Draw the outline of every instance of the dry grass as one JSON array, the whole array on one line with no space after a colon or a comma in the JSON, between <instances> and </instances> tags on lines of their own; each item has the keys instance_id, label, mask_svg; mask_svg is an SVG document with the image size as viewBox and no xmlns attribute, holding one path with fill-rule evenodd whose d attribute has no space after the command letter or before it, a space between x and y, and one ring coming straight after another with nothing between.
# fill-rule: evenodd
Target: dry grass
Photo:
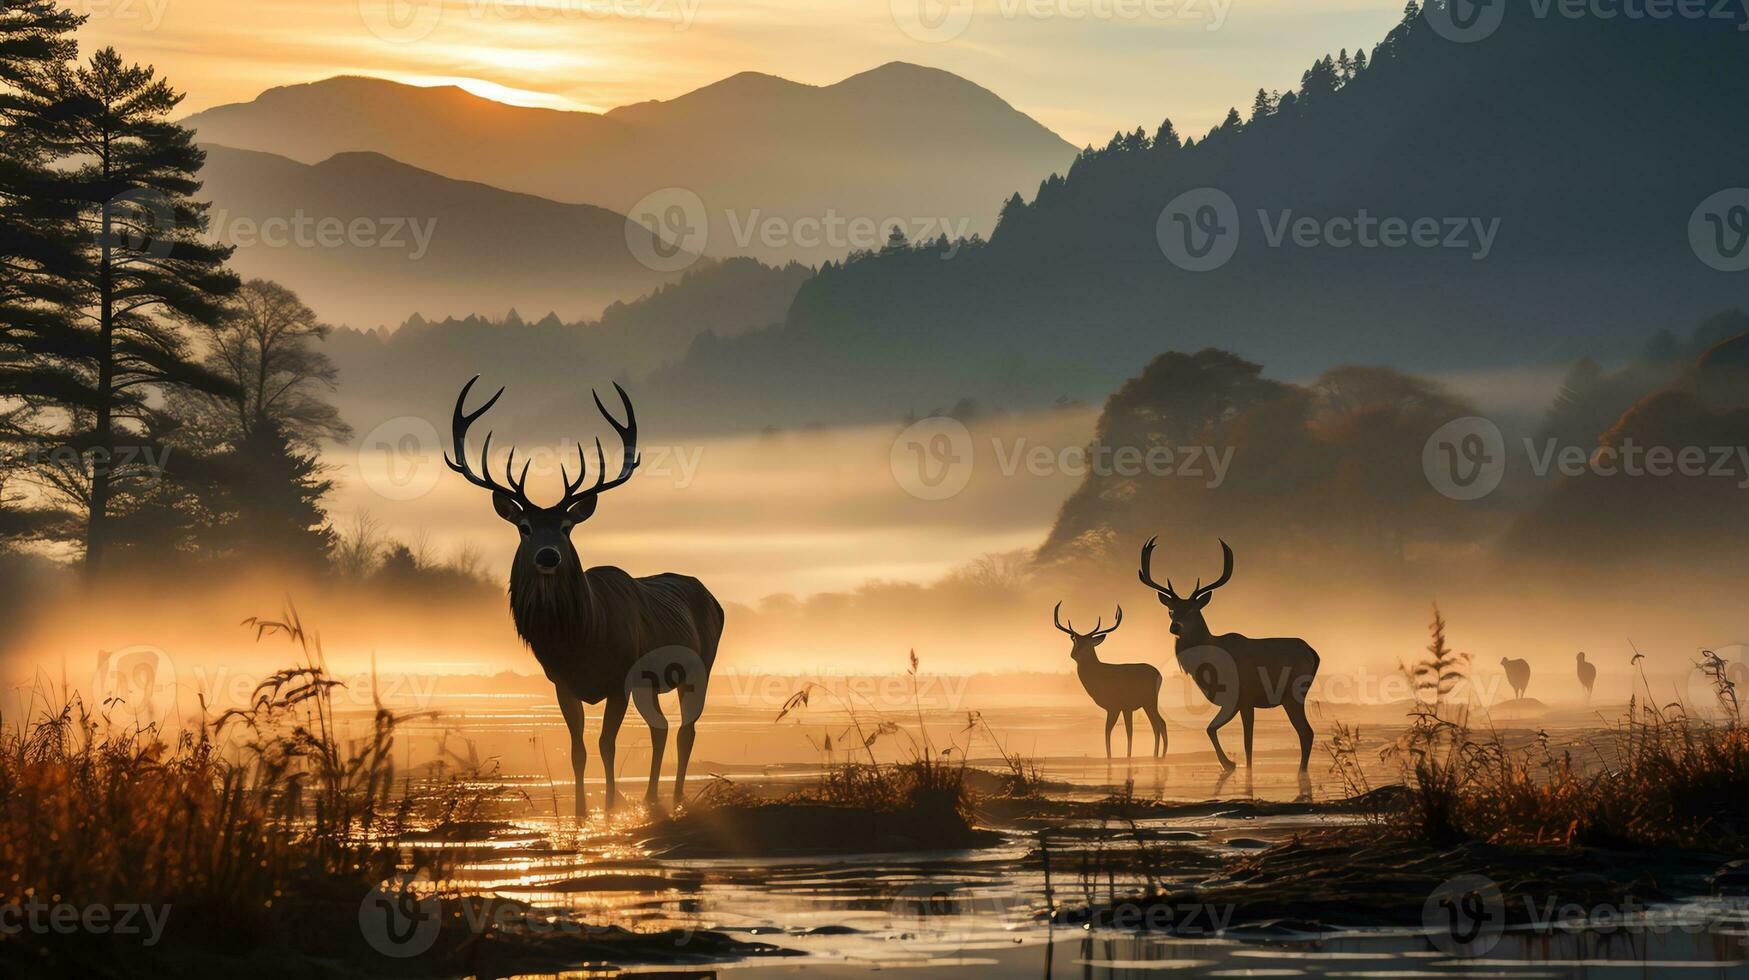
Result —
<instances>
[{"instance_id":1,"label":"dry grass","mask_svg":"<svg viewBox=\"0 0 1749 980\"><path fill-rule=\"evenodd\" d=\"M814 786L797 794L793 800L882 812L922 808L938 812L952 811L964 816L969 814L970 795L966 784L967 750L980 721L975 713L968 715L967 726L939 749L923 720L921 701L917 698L915 680L920 661L913 650L908 659L908 674L913 680L914 732L872 706L847 700L822 685L809 683L791 695L777 715L775 722L809 707L815 695L823 694L847 715L847 724L835 735L828 729L814 745L823 757L821 774ZM901 738L907 742L906 761L882 764L873 750L878 741Z\"/></svg>"},{"instance_id":2,"label":"dry grass","mask_svg":"<svg viewBox=\"0 0 1749 980\"><path fill-rule=\"evenodd\" d=\"M171 934L181 926L237 944L268 931L276 903L292 899L342 897L355 903L371 886L393 874L401 857L393 842L418 816L408 780L395 795L394 717L380 706L362 738L344 740L336 726L329 694L338 683L328 678L319 651L293 613L280 622L250 621L258 636L284 635L298 648L304 662L274 674L259 686L248 709L230 711L167 743L155 728L118 729L75 698L56 712L0 726L0 901L21 902L29 897L78 905L155 904L172 906Z\"/></svg>"},{"instance_id":3,"label":"dry grass","mask_svg":"<svg viewBox=\"0 0 1749 980\"><path fill-rule=\"evenodd\" d=\"M1706 650L1697 666L1710 678L1722 713L1719 721L1698 717L1680 702L1657 706L1641 672L1645 695L1631 700L1626 714L1600 741L1585 748L1554 749L1547 732L1539 732L1529 746L1512 746L1500 733L1473 728L1468 708L1438 698L1412 709L1408 731L1383 754L1401 761L1409 791L1407 807L1382 816L1377 825L1386 831L1440 846L1475 840L1507 845L1595 846L1629 850L1676 849L1726 851L1749 851L1749 734L1723 660ZM1353 772L1354 732L1340 732L1333 741L1337 772ZM1443 647L1443 621L1436 619L1435 647Z\"/></svg>"}]
</instances>

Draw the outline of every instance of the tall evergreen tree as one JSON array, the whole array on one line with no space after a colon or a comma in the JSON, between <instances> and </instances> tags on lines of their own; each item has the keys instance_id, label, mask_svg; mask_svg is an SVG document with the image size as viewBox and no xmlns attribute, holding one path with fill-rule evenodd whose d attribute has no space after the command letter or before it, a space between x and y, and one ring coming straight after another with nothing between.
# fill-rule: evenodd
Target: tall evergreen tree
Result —
<instances>
[{"instance_id":1,"label":"tall evergreen tree","mask_svg":"<svg viewBox=\"0 0 1749 980\"><path fill-rule=\"evenodd\" d=\"M221 477L229 488L226 525L220 549L241 560L273 562L301 571L317 572L325 565L336 540L320 502L333 488L314 454L298 450L275 422L255 427L226 459L227 472Z\"/></svg>"},{"instance_id":2,"label":"tall evergreen tree","mask_svg":"<svg viewBox=\"0 0 1749 980\"><path fill-rule=\"evenodd\" d=\"M31 421L40 399L55 379L38 377L30 352L20 342L38 329L67 327L75 295L54 271L77 267L80 258L74 208L67 188L54 169L43 137L52 106L46 91L54 68L75 56L72 33L83 20L45 0L0 0L0 455L33 450Z\"/></svg>"},{"instance_id":3,"label":"tall evergreen tree","mask_svg":"<svg viewBox=\"0 0 1749 980\"><path fill-rule=\"evenodd\" d=\"M1274 112L1274 105L1269 95L1264 89L1260 88L1255 96L1252 109L1251 122L1255 122L1270 115Z\"/></svg>"},{"instance_id":4,"label":"tall evergreen tree","mask_svg":"<svg viewBox=\"0 0 1749 980\"><path fill-rule=\"evenodd\" d=\"M994 234L1000 233L1005 226L1011 230L1016 225L1028 207L1017 191L1005 202L999 214Z\"/></svg>"},{"instance_id":5,"label":"tall evergreen tree","mask_svg":"<svg viewBox=\"0 0 1749 980\"><path fill-rule=\"evenodd\" d=\"M89 479L86 495L86 570L99 572L110 535L111 504L119 481L153 476L123 465L124 448L134 446L148 427L151 391L182 388L225 394L232 386L193 360L186 334L188 327L217 325L238 279L223 266L232 249L204 242L208 205L194 200L204 153L194 145L191 132L167 120L182 97L149 67L125 64L113 48L104 48L82 66L59 65L49 82L55 109L44 143L49 153L64 161L81 205L78 217L88 244L88 262L63 276L81 300L79 321L70 325L44 324L25 343L39 357L52 358L75 384L62 393L63 402L78 409L67 442L85 449Z\"/></svg>"},{"instance_id":6,"label":"tall evergreen tree","mask_svg":"<svg viewBox=\"0 0 1749 980\"><path fill-rule=\"evenodd\" d=\"M1176 151L1182 147L1181 140L1170 118L1163 120L1153 139L1152 146L1154 150L1164 152Z\"/></svg>"}]
</instances>

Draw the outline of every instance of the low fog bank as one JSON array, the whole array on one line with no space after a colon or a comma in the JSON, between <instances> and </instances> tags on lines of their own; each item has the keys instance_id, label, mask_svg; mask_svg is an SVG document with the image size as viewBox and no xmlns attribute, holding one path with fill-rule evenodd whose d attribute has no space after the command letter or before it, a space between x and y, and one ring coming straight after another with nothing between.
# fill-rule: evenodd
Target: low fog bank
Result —
<instances>
[{"instance_id":1,"label":"low fog bank","mask_svg":"<svg viewBox=\"0 0 1749 980\"><path fill-rule=\"evenodd\" d=\"M1247 564L1242 549L1235 574L1206 610L1214 630L1305 637L1324 657L1317 699L1336 706L1399 705L1412 694L1399 668L1421 655L1437 600L1454 649L1471 654L1476 698L1484 704L1509 700L1500 659L1523 658L1533 669L1527 696L1553 709L1624 703L1631 695L1701 705L1712 701L1693 663L1708 648L1741 665L1748 653L1736 589L1700 573L1596 580L1555 572L1504 579L1480 569L1438 580L1333 569L1274 569ZM38 709L76 689L91 703L128 694L129 679L174 676L182 714L243 704L260 681L302 657L282 636L258 638L246 618L281 619L289 600L324 652L328 669L351 688L346 705L365 710L379 692L392 705L424 707L453 695L484 696L500 704L547 704L551 695L534 660L514 636L502 591L488 586L436 598L373 586L297 581L264 571L222 582L138 581L127 591L96 596L71 583L16 625L0 667L9 714L35 699ZM1062 600L1064 617L1085 631L1124 605L1124 623L1099 650L1107 661L1153 663L1168 678L1164 701L1195 709L1199 700L1174 660L1165 610L1122 568L1105 581L1070 580L1011 554L984 559L930 584L872 583L853 591L728 605L728 622L711 692L712 704L733 704L774 716L788 696L810 680L832 689L843 703L910 704L909 652L919 656L925 707L950 711L1081 702L1066 637L1052 626L1052 605ZM1156 573L1184 583L1218 574L1218 550L1208 541L1163 546ZM1599 670L1595 691L1588 699L1577 679L1575 656L1581 650ZM1645 655L1645 677L1630 663L1635 650Z\"/></svg>"}]
</instances>

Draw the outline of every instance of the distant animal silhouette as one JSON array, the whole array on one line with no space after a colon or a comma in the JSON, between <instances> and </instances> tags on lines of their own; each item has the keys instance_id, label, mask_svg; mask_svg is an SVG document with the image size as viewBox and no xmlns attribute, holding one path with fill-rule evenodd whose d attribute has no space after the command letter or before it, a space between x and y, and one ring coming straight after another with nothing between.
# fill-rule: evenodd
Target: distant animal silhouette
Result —
<instances>
[{"instance_id":1,"label":"distant animal silhouette","mask_svg":"<svg viewBox=\"0 0 1749 980\"><path fill-rule=\"evenodd\" d=\"M1528 686L1531 670L1528 661L1521 659L1502 658L1501 664L1504 668L1509 685L1514 689L1516 699L1524 699L1524 693Z\"/></svg>"},{"instance_id":2,"label":"distant animal silhouette","mask_svg":"<svg viewBox=\"0 0 1749 980\"><path fill-rule=\"evenodd\" d=\"M1106 757L1111 758L1111 734L1120 712L1126 729L1126 758L1133 757L1133 712L1142 710L1152 727L1154 741L1151 755L1162 758L1166 752L1167 734L1165 722L1158 709L1158 695L1163 682L1159 671L1150 664L1119 664L1102 662L1094 649L1121 625L1123 614L1119 605L1113 627L1101 629L1102 619L1097 622L1094 631L1085 634L1075 631L1072 622L1066 626L1060 621L1060 601L1052 612L1056 628L1072 638L1071 658L1076 662L1078 679L1093 701L1107 712L1105 731Z\"/></svg>"},{"instance_id":3,"label":"distant animal silhouette","mask_svg":"<svg viewBox=\"0 0 1749 980\"><path fill-rule=\"evenodd\" d=\"M1588 701L1591 697L1597 674L1597 668L1586 660L1586 654L1582 651L1577 654L1577 672L1579 681L1585 690Z\"/></svg>"},{"instance_id":4,"label":"distant animal silhouette","mask_svg":"<svg viewBox=\"0 0 1749 980\"><path fill-rule=\"evenodd\" d=\"M1150 563L1157 539L1151 537L1141 550L1139 577L1142 583L1155 591L1171 617L1178 662L1218 711L1206 729L1220 763L1228 770L1236 768L1221 747L1217 732L1236 715L1242 718L1247 766L1251 766L1255 709L1282 707L1299 736L1301 747L1300 771L1308 768L1314 733L1305 715L1305 700L1320 663L1319 655L1300 638L1252 638L1234 633L1212 635L1202 613L1214 591L1230 581L1235 563L1232 549L1222 540L1223 572L1213 584L1202 586L1199 578L1189 597L1178 596L1169 580L1162 586L1151 578Z\"/></svg>"},{"instance_id":5,"label":"distant animal silhouette","mask_svg":"<svg viewBox=\"0 0 1749 980\"><path fill-rule=\"evenodd\" d=\"M627 418L623 425L595 398L596 407L624 441L621 471L609 481L600 440L596 440L598 477L585 487L586 458L579 442L579 474L573 481L561 466L565 494L557 504L542 508L531 503L524 491L529 463L516 475L513 448L505 464L505 485L471 469L466 446L466 430L504 395L503 387L474 412L463 410L478 375L461 388L452 417L453 459L445 459L450 467L478 487L491 491L496 514L518 528L522 539L511 566L509 596L514 625L554 686L569 731L578 820L586 816L584 724L583 704L605 703L599 744L606 780L606 808L615 807L615 742L630 698L652 731L652 758L646 800L654 804L669 726L655 695L678 689L681 710L674 801L682 802L686 773L724 621L722 607L698 579L669 572L635 579L615 566L584 568L570 539L572 529L594 515L600 495L627 482L638 465L636 418L628 395L616 384ZM490 431L481 448L481 471L490 469Z\"/></svg>"}]
</instances>

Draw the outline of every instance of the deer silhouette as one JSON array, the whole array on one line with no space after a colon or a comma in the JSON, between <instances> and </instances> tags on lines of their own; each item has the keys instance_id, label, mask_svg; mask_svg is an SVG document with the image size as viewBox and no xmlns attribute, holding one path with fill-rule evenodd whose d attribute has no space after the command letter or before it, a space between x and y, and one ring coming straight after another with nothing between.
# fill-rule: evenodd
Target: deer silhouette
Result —
<instances>
[{"instance_id":1,"label":"deer silhouette","mask_svg":"<svg viewBox=\"0 0 1749 980\"><path fill-rule=\"evenodd\" d=\"M1504 669L1509 685L1513 688L1516 698L1522 700L1529 684L1531 673L1531 668L1528 660L1518 659L1502 658L1501 663Z\"/></svg>"},{"instance_id":2,"label":"deer silhouette","mask_svg":"<svg viewBox=\"0 0 1749 980\"><path fill-rule=\"evenodd\" d=\"M1085 634L1076 632L1071 621L1066 627L1060 619L1060 601L1053 610L1053 621L1057 629L1069 635L1072 639L1071 658L1075 661L1080 682L1093 701L1107 712L1105 731L1106 757L1111 759L1111 734L1121 712L1126 732L1126 758L1133 757L1133 714L1138 709L1143 711L1153 730L1153 757L1163 757L1166 750L1167 734L1165 722L1158 709L1158 694L1163 682L1159 671L1150 664L1118 664L1101 662L1095 649L1121 625L1123 614L1119 605L1113 627L1101 629L1102 619L1096 622L1095 630Z\"/></svg>"},{"instance_id":3,"label":"deer silhouette","mask_svg":"<svg viewBox=\"0 0 1749 980\"><path fill-rule=\"evenodd\" d=\"M490 491L496 514L518 528L522 540L511 565L509 596L514 626L553 684L570 737L578 821L587 816L583 705L605 702L599 744L605 776L607 809L615 807L615 743L629 700L634 701L652 732L652 757L646 800L654 804L669 726L655 695L678 690L681 716L674 794L675 804L682 802L686 773L724 620L721 606L697 578L671 573L636 578L611 565L584 569L571 539L572 529L594 515L600 495L627 482L639 464L636 418L628 395L615 383L627 418L622 425L595 396L596 407L622 439L624 450L621 471L609 481L600 439L596 440L598 476L593 485L584 485L588 462L579 442L578 476L573 480L562 465L563 498L550 508L533 505L524 491L530 462L516 475L514 448L506 460L504 485L471 469L466 444L467 429L505 394L502 388L472 413L464 408L477 376L461 388L452 417L453 458L446 463L474 485ZM481 471L490 470L490 431L481 446Z\"/></svg>"},{"instance_id":4,"label":"deer silhouette","mask_svg":"<svg viewBox=\"0 0 1749 980\"><path fill-rule=\"evenodd\" d=\"M1579 681L1585 690L1587 701L1591 697L1597 674L1597 668L1586 660L1586 654L1582 651L1577 654L1577 672Z\"/></svg>"},{"instance_id":5,"label":"deer silhouette","mask_svg":"<svg viewBox=\"0 0 1749 980\"><path fill-rule=\"evenodd\" d=\"M1321 661L1316 651L1300 638L1252 638L1234 633L1212 635L1202 613L1214 591L1226 584L1234 573L1233 549L1221 540L1224 566L1220 578L1205 587L1198 581L1191 594L1180 598L1169 581L1163 586L1152 580L1150 566L1157 539L1152 537L1141 549L1139 579L1152 590L1171 615L1177 661L1218 711L1206 729L1220 764L1229 771L1236 768L1221 746L1217 732L1237 715L1242 719L1247 767L1251 766L1255 709L1281 707L1299 736L1301 747L1300 771L1307 770L1314 734L1306 716L1304 703Z\"/></svg>"}]
</instances>

